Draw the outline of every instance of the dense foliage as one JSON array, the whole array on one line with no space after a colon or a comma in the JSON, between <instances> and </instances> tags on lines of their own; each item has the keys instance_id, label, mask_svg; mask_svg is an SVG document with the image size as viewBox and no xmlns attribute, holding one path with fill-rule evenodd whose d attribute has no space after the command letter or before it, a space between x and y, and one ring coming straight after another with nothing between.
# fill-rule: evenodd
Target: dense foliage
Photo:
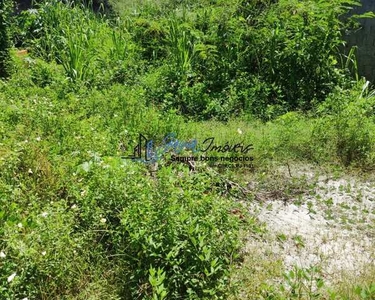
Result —
<instances>
[{"instance_id":1,"label":"dense foliage","mask_svg":"<svg viewBox=\"0 0 375 300\"><path fill-rule=\"evenodd\" d=\"M13 1L9 0L1 0L0 3L0 78L8 77L10 70L10 53L9 53L11 45L10 40L10 35L9 30L10 24L9 20L10 18L13 5Z\"/></svg>"},{"instance_id":2,"label":"dense foliage","mask_svg":"<svg viewBox=\"0 0 375 300\"><path fill-rule=\"evenodd\" d=\"M211 1L113 1L114 11L99 9L94 12L86 2L38 1L33 9L21 12L11 23L4 13L0 13L0 77L4 76L9 60L14 60L14 75L0 83L0 299L212 299L227 299L231 291L230 271L240 259L240 227L262 232L260 225L247 216L238 202L238 187L230 179L232 172L220 172L203 163L193 166L164 159L151 166L123 159L124 148L134 144L141 133L159 143L167 133L173 132L183 139L215 137L216 141L254 144L254 163L257 170L272 162L296 160L364 167L373 166L375 159L374 95L368 82L348 76L348 62L340 66L338 48L344 23L339 19L356 1L271 0ZM28 53L15 51L9 58L9 39L20 49L27 49ZM0 9L8 8L10 1L0 1Z\"/></svg>"},{"instance_id":3,"label":"dense foliage","mask_svg":"<svg viewBox=\"0 0 375 300\"><path fill-rule=\"evenodd\" d=\"M145 86L147 100L165 109L174 108L184 114L200 118L216 117L227 120L231 115L246 112L267 120L290 110L308 110L324 100L336 85L345 85L344 69L340 69L338 48L342 41L341 35L345 25L339 18L348 11L347 1L342 0L328 1L274 1L249 1L217 2L210 5L204 1L181 3L168 2L141 4L136 5L133 12L125 10L120 18L114 19L102 14L97 15L74 4L67 5L60 2L40 4L39 9L23 13L19 19L17 39L18 43L31 47L34 53L47 60L55 60L63 66L66 74L73 82L80 81L89 86L103 88L114 82L129 84L137 82L136 78L146 73L139 82ZM357 1L349 1L353 6Z\"/></svg>"},{"instance_id":4,"label":"dense foliage","mask_svg":"<svg viewBox=\"0 0 375 300\"><path fill-rule=\"evenodd\" d=\"M0 250L5 256L0 259L1 295L11 299L27 297L42 299L66 295L70 297L93 293L102 298L117 297L124 299L141 297L157 299L187 297L195 300L213 296L226 298L230 266L238 257L239 240L238 236L239 218L230 211L238 206L222 195L221 182L211 171L191 172L187 165L160 163L160 170L152 177L147 166L127 160L121 160L118 145L124 139L132 140L131 131L140 131L151 136L161 136L166 132L178 132L182 120L170 113L161 113L140 103L138 99L140 92L116 86L106 93L87 92L86 96L65 95L60 98L61 88L57 82L46 88L34 87L34 66L29 67L22 80L15 78L13 83L2 84L0 88L1 109L0 118L1 151L0 198ZM17 275L10 284L6 280L12 273Z\"/></svg>"}]
</instances>

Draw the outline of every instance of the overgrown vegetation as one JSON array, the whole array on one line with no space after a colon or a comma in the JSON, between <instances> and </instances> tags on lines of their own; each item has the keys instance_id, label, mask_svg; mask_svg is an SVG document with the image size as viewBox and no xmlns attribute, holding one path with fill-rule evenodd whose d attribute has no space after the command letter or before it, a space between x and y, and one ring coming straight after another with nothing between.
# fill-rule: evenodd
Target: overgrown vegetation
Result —
<instances>
[{"instance_id":1,"label":"overgrown vegetation","mask_svg":"<svg viewBox=\"0 0 375 300\"><path fill-rule=\"evenodd\" d=\"M262 232L261 226L248 215L238 201L237 186L231 181L234 171L216 170L209 164L192 165L174 162L164 158L156 164L148 165L122 158L138 140L139 132L160 144L166 134L175 132L180 140L215 138L219 144L244 142L253 145L255 171L266 169L270 165L301 161L366 169L374 166L374 112L375 96L366 80L350 77L354 59L340 56L341 32L346 26L342 17L357 1L268 0L234 1L113 1L113 11L99 8L95 13L86 2L38 1L31 10L24 11L10 19L11 1L0 1L0 77L6 77L12 60L14 74L0 82L0 299L222 299L227 299L232 294L231 270L241 259L240 229ZM298 299L296 292L300 287L305 293L304 282L310 279L319 285L314 270L296 270L287 274L293 297L283 298L280 290L266 299ZM364 293L372 293L372 286L364 289ZM15 46L10 56L11 40Z\"/></svg>"},{"instance_id":2,"label":"overgrown vegetation","mask_svg":"<svg viewBox=\"0 0 375 300\"><path fill-rule=\"evenodd\" d=\"M11 15L12 7L13 4L12 1L6 0L1 0L0 3L0 78L4 78L8 76L10 72L10 53L9 53L11 45L10 38L10 34L9 30L10 24L9 20Z\"/></svg>"}]
</instances>

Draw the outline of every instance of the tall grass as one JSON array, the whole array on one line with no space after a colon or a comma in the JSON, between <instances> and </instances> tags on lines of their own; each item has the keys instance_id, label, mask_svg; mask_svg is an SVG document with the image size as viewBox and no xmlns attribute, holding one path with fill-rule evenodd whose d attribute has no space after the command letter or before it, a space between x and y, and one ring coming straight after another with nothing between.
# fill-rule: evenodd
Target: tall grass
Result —
<instances>
[{"instance_id":1,"label":"tall grass","mask_svg":"<svg viewBox=\"0 0 375 300\"><path fill-rule=\"evenodd\" d=\"M72 2L62 3L58 1L42 3L38 11L39 11L41 37L34 43L38 55L50 60L53 59L62 64L68 78L74 82L79 81L87 81L95 76L96 72L96 64L99 58L103 58L102 53L109 51L104 48L110 41L111 30L108 23L83 6L76 5Z\"/></svg>"},{"instance_id":2,"label":"tall grass","mask_svg":"<svg viewBox=\"0 0 375 300\"><path fill-rule=\"evenodd\" d=\"M169 32L168 38L170 45L170 49L172 58L175 63L176 67L182 74L186 74L187 71L191 69L192 62L195 57L197 53L197 49L194 40L193 36L185 29L179 23L176 17L170 19L169 24Z\"/></svg>"},{"instance_id":3,"label":"tall grass","mask_svg":"<svg viewBox=\"0 0 375 300\"><path fill-rule=\"evenodd\" d=\"M73 33L71 28L67 28L65 32L67 36L63 38L64 49L61 49L60 53L60 61L64 68L67 76L73 81L82 80L86 80L89 76L89 72L93 70L90 67L94 59L93 53L89 51L89 37L84 33Z\"/></svg>"},{"instance_id":4,"label":"tall grass","mask_svg":"<svg viewBox=\"0 0 375 300\"><path fill-rule=\"evenodd\" d=\"M112 37L112 46L110 49L110 54L111 58L115 61L124 61L127 56L129 50L128 33L126 28L120 18L116 18L116 27L112 32L111 39Z\"/></svg>"}]
</instances>

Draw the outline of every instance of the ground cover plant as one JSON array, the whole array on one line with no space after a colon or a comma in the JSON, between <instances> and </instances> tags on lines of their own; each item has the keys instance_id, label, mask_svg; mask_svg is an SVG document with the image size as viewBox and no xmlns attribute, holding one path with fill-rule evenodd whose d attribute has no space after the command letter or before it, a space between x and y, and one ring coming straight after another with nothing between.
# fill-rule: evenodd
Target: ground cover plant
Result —
<instances>
[{"instance_id":1,"label":"ground cover plant","mask_svg":"<svg viewBox=\"0 0 375 300\"><path fill-rule=\"evenodd\" d=\"M342 31L352 24L342 17L357 1L268 0L234 1L135 1L121 0L112 2L36 1L31 9L14 14L12 1L0 1L0 299L270 299L372 299L374 291L371 275L346 289L339 285L327 287L318 268L297 268L284 270L281 262L267 263L254 254L251 258L242 250L247 237L265 239L268 230L248 211L248 205L274 195L287 199L307 194L310 190L303 181L274 183L270 192L265 182L268 172L285 165L291 178L294 173L293 164L302 163L348 171L374 169L374 115L375 95L368 80L350 74L355 68L354 50L348 58L339 53ZM172 149L157 162L146 164L123 158L132 152L140 133L160 145L167 134L174 132L180 141L204 140L212 136L217 144L252 143L253 169L218 169L210 162L185 163L170 160ZM253 178L265 192L249 185L249 178ZM293 241L302 247L303 239L294 236ZM183 154L191 155L191 151L185 148ZM225 155L213 150L212 155ZM278 240L288 239L280 234Z\"/></svg>"}]
</instances>

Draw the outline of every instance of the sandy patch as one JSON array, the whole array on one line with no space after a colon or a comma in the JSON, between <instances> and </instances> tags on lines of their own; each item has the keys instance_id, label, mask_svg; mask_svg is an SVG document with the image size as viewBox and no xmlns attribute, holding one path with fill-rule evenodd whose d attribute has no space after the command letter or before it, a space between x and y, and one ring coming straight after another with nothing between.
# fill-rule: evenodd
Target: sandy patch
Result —
<instances>
[{"instance_id":1,"label":"sandy patch","mask_svg":"<svg viewBox=\"0 0 375 300\"><path fill-rule=\"evenodd\" d=\"M259 245L259 242L249 241L248 249L255 247L264 247L265 251L270 251L282 260L286 269L290 269L295 265L305 268L315 265L321 266L325 279L336 280L342 272L349 272L353 274L358 274L370 264L375 265L375 183L360 181L354 178L344 179L328 179L324 177L320 177L317 182L313 193L285 201L270 199L260 202L254 202L250 210L257 215L260 221L265 222L269 231L270 239L263 245ZM312 177L311 172L307 177Z\"/></svg>"}]
</instances>

